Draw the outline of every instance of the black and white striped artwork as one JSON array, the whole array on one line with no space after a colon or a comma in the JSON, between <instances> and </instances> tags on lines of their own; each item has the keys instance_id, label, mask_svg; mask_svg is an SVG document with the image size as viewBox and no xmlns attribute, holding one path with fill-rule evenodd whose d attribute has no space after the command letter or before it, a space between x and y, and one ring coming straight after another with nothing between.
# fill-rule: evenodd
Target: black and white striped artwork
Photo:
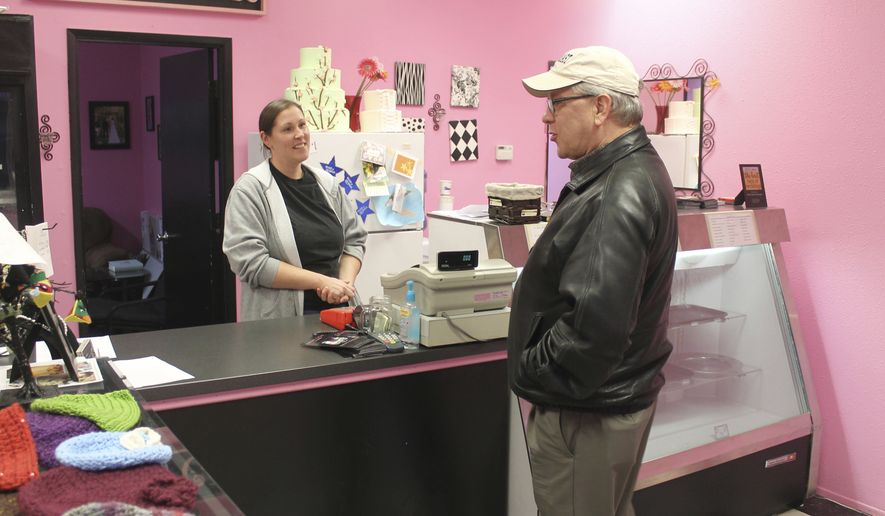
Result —
<instances>
[{"instance_id":1,"label":"black and white striped artwork","mask_svg":"<svg viewBox=\"0 0 885 516\"><path fill-rule=\"evenodd\" d=\"M405 62L395 62L395 81L397 96L397 104L404 105L423 105L424 101L424 88L425 64Z\"/></svg>"}]
</instances>

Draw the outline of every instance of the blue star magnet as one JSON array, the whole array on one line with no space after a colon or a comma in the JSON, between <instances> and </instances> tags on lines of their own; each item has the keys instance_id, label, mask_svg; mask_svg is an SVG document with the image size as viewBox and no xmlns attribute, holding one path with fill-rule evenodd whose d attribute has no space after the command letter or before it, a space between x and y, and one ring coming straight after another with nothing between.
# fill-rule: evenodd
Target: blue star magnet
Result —
<instances>
[{"instance_id":1,"label":"blue star magnet","mask_svg":"<svg viewBox=\"0 0 885 516\"><path fill-rule=\"evenodd\" d=\"M327 163L321 162L321 166L325 171L329 173L333 176L336 176L339 172L343 171L343 168L336 166L336 161L334 155L331 160Z\"/></svg>"},{"instance_id":2,"label":"blue star magnet","mask_svg":"<svg viewBox=\"0 0 885 516\"><path fill-rule=\"evenodd\" d=\"M353 176L349 175L345 170L344 172L344 178L341 182L340 185L344 190L346 194L350 194L354 190L360 190L357 184L358 174Z\"/></svg>"},{"instance_id":3,"label":"blue star magnet","mask_svg":"<svg viewBox=\"0 0 885 516\"><path fill-rule=\"evenodd\" d=\"M368 215L375 213L370 207L370 199L366 199L363 203L359 200L356 200L357 207L356 211L361 217L364 224Z\"/></svg>"}]
</instances>

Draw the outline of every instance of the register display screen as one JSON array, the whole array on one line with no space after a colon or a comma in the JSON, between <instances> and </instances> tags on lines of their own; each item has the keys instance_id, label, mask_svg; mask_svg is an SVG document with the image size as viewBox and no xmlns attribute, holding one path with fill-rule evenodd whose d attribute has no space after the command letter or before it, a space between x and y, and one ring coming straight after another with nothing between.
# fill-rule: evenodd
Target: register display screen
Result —
<instances>
[{"instance_id":1,"label":"register display screen","mask_svg":"<svg viewBox=\"0 0 885 516\"><path fill-rule=\"evenodd\" d=\"M470 251L455 251L439 252L437 267L439 271L462 270L466 270L475 269L478 265L478 250L472 250Z\"/></svg>"}]
</instances>

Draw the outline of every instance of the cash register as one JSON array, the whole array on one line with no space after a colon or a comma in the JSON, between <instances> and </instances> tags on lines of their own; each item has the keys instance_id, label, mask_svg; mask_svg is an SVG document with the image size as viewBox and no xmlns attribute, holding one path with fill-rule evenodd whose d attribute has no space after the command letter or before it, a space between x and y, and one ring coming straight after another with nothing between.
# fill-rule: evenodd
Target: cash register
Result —
<instances>
[{"instance_id":1,"label":"cash register","mask_svg":"<svg viewBox=\"0 0 885 516\"><path fill-rule=\"evenodd\" d=\"M421 264L394 274L383 274L380 279L385 295L389 296L393 304L405 305L406 281L413 280L417 306L421 313L421 344L428 347L476 341L483 341L507 337L510 311L509 306L513 293L513 284L517 278L517 270L506 261L501 259L478 260L478 251L438 252L437 264Z\"/></svg>"}]
</instances>

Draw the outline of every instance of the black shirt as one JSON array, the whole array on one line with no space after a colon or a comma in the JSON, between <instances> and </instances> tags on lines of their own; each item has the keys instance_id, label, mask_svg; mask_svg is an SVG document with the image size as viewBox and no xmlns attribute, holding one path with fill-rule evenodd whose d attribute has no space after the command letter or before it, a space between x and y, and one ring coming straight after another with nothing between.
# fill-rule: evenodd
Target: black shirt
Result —
<instances>
[{"instance_id":1,"label":"black shirt","mask_svg":"<svg viewBox=\"0 0 885 516\"><path fill-rule=\"evenodd\" d=\"M269 162L271 172L282 194L292 226L298 252L304 269L331 277L338 277L340 257L343 251L344 242L343 229L337 216L328 203L320 185L311 171L304 167L303 177L297 180L289 178L280 172L273 164ZM327 307L318 297L313 289L304 290L306 310L315 310Z\"/></svg>"}]
</instances>

